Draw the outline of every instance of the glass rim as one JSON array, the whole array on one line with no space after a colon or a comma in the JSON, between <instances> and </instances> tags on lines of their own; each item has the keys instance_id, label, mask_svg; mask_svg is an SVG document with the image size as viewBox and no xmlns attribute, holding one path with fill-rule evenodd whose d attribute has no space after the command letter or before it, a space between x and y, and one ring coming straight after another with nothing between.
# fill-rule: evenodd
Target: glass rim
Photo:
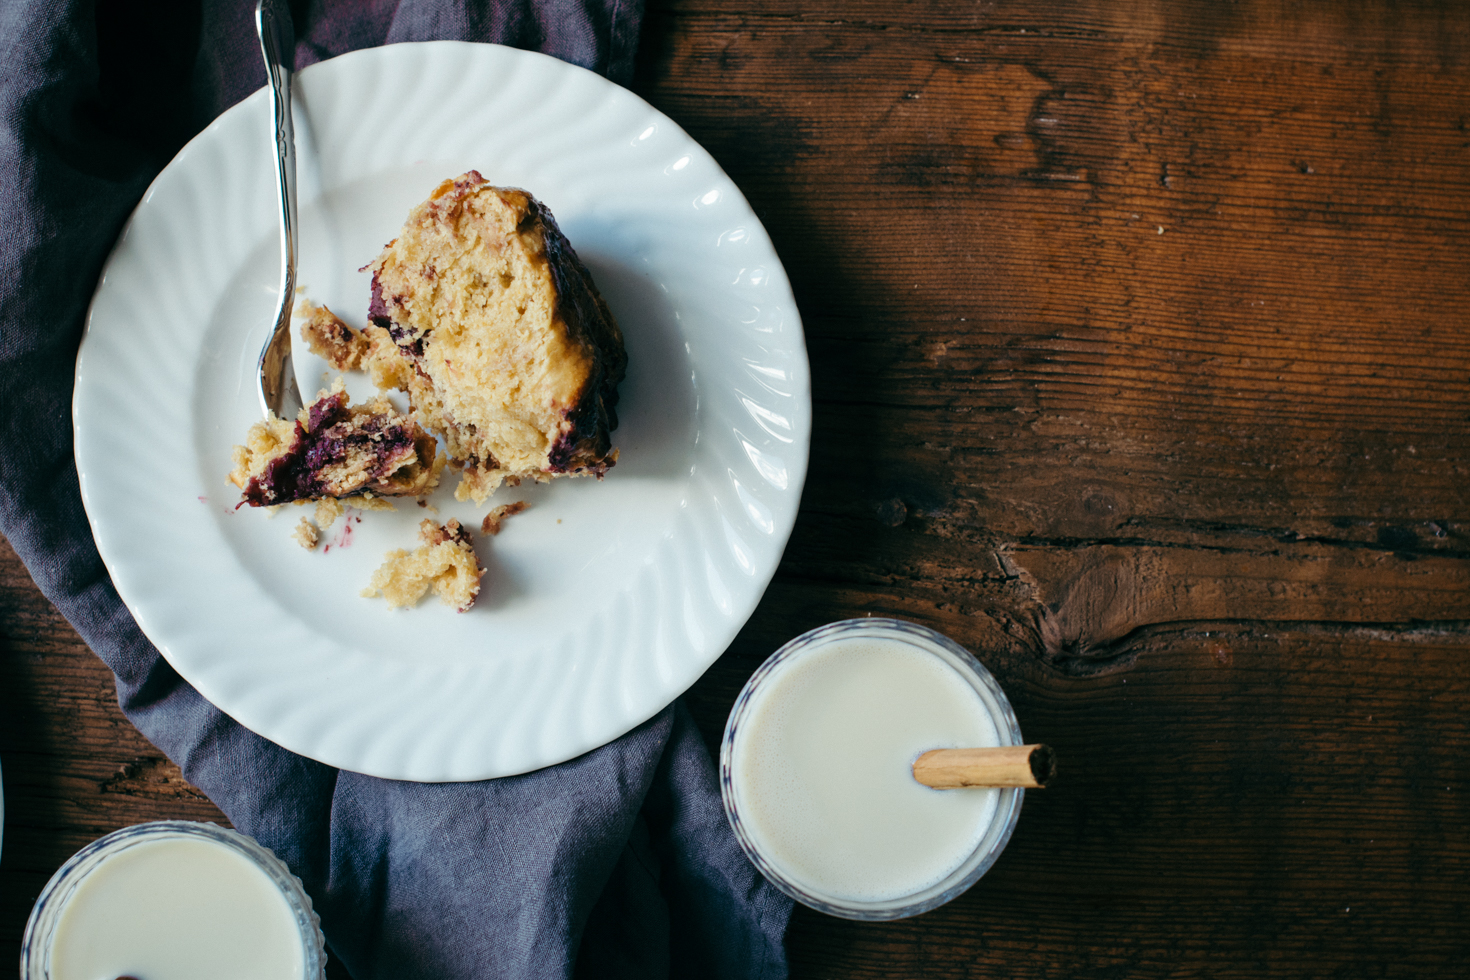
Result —
<instances>
[{"instance_id":1,"label":"glass rim","mask_svg":"<svg viewBox=\"0 0 1470 980\"><path fill-rule=\"evenodd\" d=\"M324 980L327 955L319 916L301 882L278 856L253 838L241 832L207 821L163 820L130 825L93 840L66 860L43 887L33 906L23 934L20 960L21 980L49 980L51 945L56 927L73 893L92 871L113 855L151 840L173 838L199 838L225 846L246 858L268 876L287 902L301 938L303 957L303 980Z\"/></svg>"},{"instance_id":2,"label":"glass rim","mask_svg":"<svg viewBox=\"0 0 1470 980\"><path fill-rule=\"evenodd\" d=\"M764 682L783 666L806 653L851 634L875 634L897 639L942 658L977 689L993 718L1001 747L1024 745L1013 707L993 675L966 649L947 636L920 624L893 618L865 617L837 621L812 629L787 642L761 664L739 692L726 723L721 742L719 768L722 803L728 821L748 859L769 882L787 896L815 910L838 917L861 921L884 921L915 916L944 904L964 893L991 868L1007 844L1018 821L1025 790L1018 788L1002 788L989 826L969 855L945 878L910 895L883 901L855 901L817 894L787 876L764 856L745 828L735 798L732 763L737 732Z\"/></svg>"}]
</instances>

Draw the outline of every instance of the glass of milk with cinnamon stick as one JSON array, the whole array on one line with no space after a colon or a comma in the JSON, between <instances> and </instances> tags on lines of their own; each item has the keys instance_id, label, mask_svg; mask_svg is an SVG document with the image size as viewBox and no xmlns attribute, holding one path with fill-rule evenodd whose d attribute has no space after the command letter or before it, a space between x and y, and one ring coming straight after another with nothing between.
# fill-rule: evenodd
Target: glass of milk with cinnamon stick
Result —
<instances>
[{"instance_id":1,"label":"glass of milk with cinnamon stick","mask_svg":"<svg viewBox=\"0 0 1470 980\"><path fill-rule=\"evenodd\" d=\"M783 646L754 674L739 695L726 727L721 754L722 794L727 815L746 854L769 881L796 900L828 914L860 920L894 919L925 912L961 894L988 870L1004 848L1016 824L1026 785L1043 785L1051 759L1023 744L1015 714L995 679L967 650L940 634L911 622L875 618L843 621L811 631ZM988 785L974 788L964 775L969 755L1002 765L974 780Z\"/></svg>"},{"instance_id":2,"label":"glass of milk with cinnamon stick","mask_svg":"<svg viewBox=\"0 0 1470 980\"><path fill-rule=\"evenodd\" d=\"M300 882L273 853L246 835L208 823L161 821L124 828L87 845L58 870L39 895L22 941L21 978L27 980L322 980L326 957L319 920Z\"/></svg>"}]
</instances>

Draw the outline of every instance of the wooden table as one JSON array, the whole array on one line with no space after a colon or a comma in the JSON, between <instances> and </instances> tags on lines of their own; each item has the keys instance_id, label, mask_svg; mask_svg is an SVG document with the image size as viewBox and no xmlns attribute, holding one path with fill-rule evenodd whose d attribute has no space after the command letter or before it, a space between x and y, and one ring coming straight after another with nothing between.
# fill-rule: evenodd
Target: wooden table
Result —
<instances>
[{"instance_id":1,"label":"wooden table","mask_svg":"<svg viewBox=\"0 0 1470 980\"><path fill-rule=\"evenodd\" d=\"M712 741L741 682L781 642L823 621L874 613L923 621L976 650L1010 692L1026 735L1057 747L1063 767L1054 788L1029 796L1014 840L992 872L959 901L910 922L861 926L797 910L788 939L795 977L1460 977L1470 956L1470 142L1470 9L1450 3L1074 2L650 0L636 89L705 144L752 200L788 268L804 318L815 386L815 437L803 508L778 576L739 639L689 696ZM0 741L8 813L0 878L0 960L13 960L27 906L54 867L91 837L136 820L216 814L117 712L109 677L6 553L0 560Z\"/></svg>"}]
</instances>

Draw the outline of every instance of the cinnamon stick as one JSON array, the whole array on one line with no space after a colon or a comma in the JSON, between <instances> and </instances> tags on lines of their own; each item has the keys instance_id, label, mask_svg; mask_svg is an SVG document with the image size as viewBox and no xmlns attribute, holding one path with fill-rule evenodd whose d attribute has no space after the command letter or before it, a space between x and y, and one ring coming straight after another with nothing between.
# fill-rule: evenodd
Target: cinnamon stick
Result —
<instances>
[{"instance_id":1,"label":"cinnamon stick","mask_svg":"<svg viewBox=\"0 0 1470 980\"><path fill-rule=\"evenodd\" d=\"M918 781L937 790L970 787L997 787L1044 788L1056 773L1055 754L1049 746L1042 744L988 748L942 749L925 752L913 763L913 776Z\"/></svg>"}]
</instances>

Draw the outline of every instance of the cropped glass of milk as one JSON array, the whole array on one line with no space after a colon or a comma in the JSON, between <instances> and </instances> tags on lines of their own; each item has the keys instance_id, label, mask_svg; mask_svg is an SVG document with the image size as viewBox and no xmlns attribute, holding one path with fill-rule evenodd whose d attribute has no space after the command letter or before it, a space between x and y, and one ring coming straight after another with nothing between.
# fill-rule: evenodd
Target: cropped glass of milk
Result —
<instances>
[{"instance_id":1,"label":"cropped glass of milk","mask_svg":"<svg viewBox=\"0 0 1470 980\"><path fill-rule=\"evenodd\" d=\"M22 946L23 976L59 980L111 980L118 977L159 980L315 980L322 976L325 959L317 919L299 882L273 854L246 836L208 824L165 822L126 828L91 844L60 869L38 900Z\"/></svg>"},{"instance_id":2,"label":"cropped glass of milk","mask_svg":"<svg viewBox=\"0 0 1470 980\"><path fill-rule=\"evenodd\" d=\"M788 644L758 671L738 700L727 730L721 764L727 812L747 853L773 883L808 905L852 918L891 918L923 911L956 895L987 870L1008 838L1022 799L1020 790L984 789L934 790L915 781L911 770L916 757L931 749L1022 744L1013 713L992 677L964 650L932 630L902 621L865 619L825 626Z\"/></svg>"}]
</instances>

